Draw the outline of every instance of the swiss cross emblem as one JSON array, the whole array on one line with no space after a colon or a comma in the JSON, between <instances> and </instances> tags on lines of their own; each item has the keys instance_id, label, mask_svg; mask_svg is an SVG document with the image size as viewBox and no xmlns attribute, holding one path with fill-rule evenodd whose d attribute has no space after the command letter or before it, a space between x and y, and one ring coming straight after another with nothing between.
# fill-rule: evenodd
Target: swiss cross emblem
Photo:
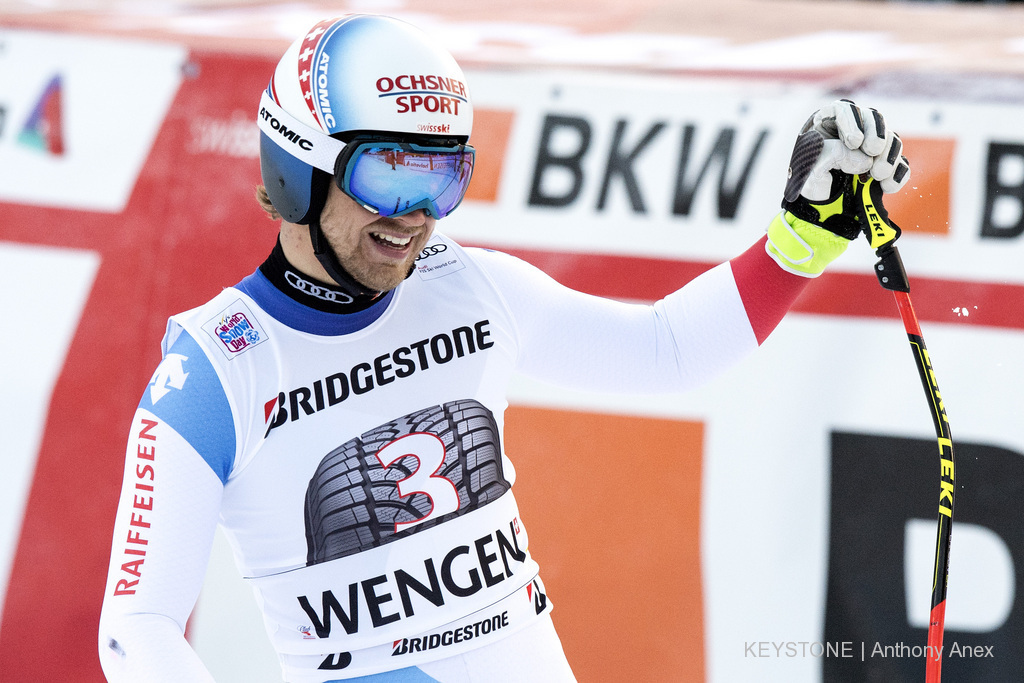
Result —
<instances>
[{"instance_id":1,"label":"swiss cross emblem","mask_svg":"<svg viewBox=\"0 0 1024 683\"><path fill-rule=\"evenodd\" d=\"M314 67L314 58L317 52L321 38L335 20L327 20L319 23L308 32L301 43L298 59L298 76L301 93L314 118L323 129L324 127L316 111L314 101L314 95L312 91L313 80L311 74Z\"/></svg>"}]
</instances>

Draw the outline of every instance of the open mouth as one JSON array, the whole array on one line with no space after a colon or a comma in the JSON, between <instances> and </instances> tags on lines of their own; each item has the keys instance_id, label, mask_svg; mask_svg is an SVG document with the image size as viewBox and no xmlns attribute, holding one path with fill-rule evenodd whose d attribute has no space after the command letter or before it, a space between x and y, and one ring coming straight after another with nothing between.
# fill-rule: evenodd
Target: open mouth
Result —
<instances>
[{"instance_id":1,"label":"open mouth","mask_svg":"<svg viewBox=\"0 0 1024 683\"><path fill-rule=\"evenodd\" d=\"M397 250L403 250L409 245L412 240L412 236L398 236L390 235L378 232L371 232L370 235L375 242L385 247Z\"/></svg>"}]
</instances>

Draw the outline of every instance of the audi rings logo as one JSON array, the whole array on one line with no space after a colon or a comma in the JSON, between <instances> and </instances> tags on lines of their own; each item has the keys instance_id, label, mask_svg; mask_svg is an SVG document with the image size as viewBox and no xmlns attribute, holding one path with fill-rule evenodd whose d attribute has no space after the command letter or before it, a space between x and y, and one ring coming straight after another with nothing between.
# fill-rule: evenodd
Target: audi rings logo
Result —
<instances>
[{"instance_id":1,"label":"audi rings logo","mask_svg":"<svg viewBox=\"0 0 1024 683\"><path fill-rule=\"evenodd\" d=\"M306 280L289 270L285 274L285 278L289 285L307 295L326 301L342 304L347 304L353 301L353 297L343 292L336 291L322 287Z\"/></svg>"},{"instance_id":2,"label":"audi rings logo","mask_svg":"<svg viewBox=\"0 0 1024 683\"><path fill-rule=\"evenodd\" d=\"M444 252L448 249L447 244L442 243L432 245L428 245L420 252L415 261L419 261Z\"/></svg>"}]
</instances>

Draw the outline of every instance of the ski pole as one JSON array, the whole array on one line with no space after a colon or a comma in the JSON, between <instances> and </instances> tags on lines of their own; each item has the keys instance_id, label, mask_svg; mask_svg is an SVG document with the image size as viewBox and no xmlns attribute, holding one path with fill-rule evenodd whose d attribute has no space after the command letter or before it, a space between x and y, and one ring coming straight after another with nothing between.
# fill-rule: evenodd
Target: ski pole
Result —
<instances>
[{"instance_id":1,"label":"ski pole","mask_svg":"<svg viewBox=\"0 0 1024 683\"><path fill-rule=\"evenodd\" d=\"M937 438L940 461L938 520L927 643L926 683L938 683L941 679L942 647L944 629L945 607L954 502L954 452L948 419L930 359L910 297L910 287L900 255L894 243L900 234L900 228L890 220L881 200L882 194L880 186L872 179L863 181L855 177L853 183L858 199L858 212L865 225L868 238L879 259L875 266L875 272L882 287L893 292L913 353L927 399Z\"/></svg>"}]
</instances>

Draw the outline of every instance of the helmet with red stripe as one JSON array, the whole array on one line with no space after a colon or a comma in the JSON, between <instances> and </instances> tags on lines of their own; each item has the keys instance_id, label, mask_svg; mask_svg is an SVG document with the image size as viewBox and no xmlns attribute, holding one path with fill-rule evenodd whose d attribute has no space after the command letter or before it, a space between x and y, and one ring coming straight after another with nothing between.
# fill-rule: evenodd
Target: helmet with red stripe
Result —
<instances>
[{"instance_id":1,"label":"helmet with red stripe","mask_svg":"<svg viewBox=\"0 0 1024 683\"><path fill-rule=\"evenodd\" d=\"M259 113L261 172L270 202L286 221L302 224L316 222L326 199L328 184L338 170L336 164L348 140L357 135L374 134L393 139L433 143L458 144L467 142L472 128L473 109L462 70L448 52L423 31L403 21L377 15L358 14L320 22L295 41L284 54L261 101Z\"/></svg>"}]
</instances>

